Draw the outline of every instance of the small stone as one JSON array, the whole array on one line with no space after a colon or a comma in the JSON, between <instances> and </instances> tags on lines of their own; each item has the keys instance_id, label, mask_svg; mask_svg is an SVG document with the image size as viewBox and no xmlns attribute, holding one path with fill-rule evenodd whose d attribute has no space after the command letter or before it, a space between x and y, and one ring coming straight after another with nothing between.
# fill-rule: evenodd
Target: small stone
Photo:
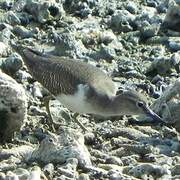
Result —
<instances>
[{"instance_id":1,"label":"small stone","mask_svg":"<svg viewBox=\"0 0 180 180\"><path fill-rule=\"evenodd\" d=\"M5 43L1 42L0 43L0 48L1 46L0 50L0 54L1 58L2 56L6 56L8 53L8 47Z\"/></svg>"},{"instance_id":2,"label":"small stone","mask_svg":"<svg viewBox=\"0 0 180 180\"><path fill-rule=\"evenodd\" d=\"M116 10L114 14L111 16L110 25L112 29L118 32L128 32L133 30L133 28L131 26L132 23L135 18L135 16L126 10Z\"/></svg>"},{"instance_id":3,"label":"small stone","mask_svg":"<svg viewBox=\"0 0 180 180\"><path fill-rule=\"evenodd\" d=\"M130 13L135 14L137 13L138 9L138 8L135 2L131 1L129 1L126 7L126 8Z\"/></svg>"},{"instance_id":4,"label":"small stone","mask_svg":"<svg viewBox=\"0 0 180 180\"><path fill-rule=\"evenodd\" d=\"M3 17L5 22L8 24L12 25L13 26L21 23L20 19L19 18L15 13L16 12L10 11L9 11L3 15L5 16Z\"/></svg>"},{"instance_id":5,"label":"small stone","mask_svg":"<svg viewBox=\"0 0 180 180\"><path fill-rule=\"evenodd\" d=\"M78 180L90 180L89 175L84 173L81 173L78 178Z\"/></svg>"},{"instance_id":6,"label":"small stone","mask_svg":"<svg viewBox=\"0 0 180 180\"><path fill-rule=\"evenodd\" d=\"M169 7L167 13L163 22L161 26L161 28L162 30L166 28L169 29L180 32L180 6L178 5L173 5Z\"/></svg>"},{"instance_id":7,"label":"small stone","mask_svg":"<svg viewBox=\"0 0 180 180\"><path fill-rule=\"evenodd\" d=\"M15 75L16 80L20 83L30 82L28 81L32 80L32 76L28 73L25 71L20 69L20 70L17 71Z\"/></svg>"},{"instance_id":8,"label":"small stone","mask_svg":"<svg viewBox=\"0 0 180 180\"><path fill-rule=\"evenodd\" d=\"M175 41L177 40L170 40L168 45L171 50L175 51L179 51L180 49L180 40Z\"/></svg>"},{"instance_id":9,"label":"small stone","mask_svg":"<svg viewBox=\"0 0 180 180\"><path fill-rule=\"evenodd\" d=\"M34 84L33 82L32 92L34 97L37 98L42 98L43 96L43 88L41 84L37 82L35 82Z\"/></svg>"},{"instance_id":10,"label":"small stone","mask_svg":"<svg viewBox=\"0 0 180 180\"><path fill-rule=\"evenodd\" d=\"M0 180L6 180L6 175L2 172L0 172Z\"/></svg>"},{"instance_id":11,"label":"small stone","mask_svg":"<svg viewBox=\"0 0 180 180\"><path fill-rule=\"evenodd\" d=\"M159 81L163 81L165 79L163 77L158 74L157 76L156 74L155 78L154 76L151 82L154 84L158 83Z\"/></svg>"},{"instance_id":12,"label":"small stone","mask_svg":"<svg viewBox=\"0 0 180 180\"><path fill-rule=\"evenodd\" d=\"M23 65L22 58L18 55L15 53L12 54L7 58L6 59L3 63L2 66L3 71L10 75L14 75Z\"/></svg>"},{"instance_id":13,"label":"small stone","mask_svg":"<svg viewBox=\"0 0 180 180\"><path fill-rule=\"evenodd\" d=\"M169 175L170 173L170 171L164 167L162 166L154 165L149 163L146 163L138 165L133 168L129 170L128 174L133 175L135 177L139 178L143 178L143 175L150 175L154 177L152 178L158 178L162 177L162 179L164 175Z\"/></svg>"},{"instance_id":14,"label":"small stone","mask_svg":"<svg viewBox=\"0 0 180 180\"><path fill-rule=\"evenodd\" d=\"M96 140L95 134L93 133L87 133L84 135L85 143L86 144L91 145L89 144L94 144Z\"/></svg>"},{"instance_id":15,"label":"small stone","mask_svg":"<svg viewBox=\"0 0 180 180\"><path fill-rule=\"evenodd\" d=\"M19 169L14 170L14 172L18 177L20 179L28 179L29 175L29 171L25 169L21 168L17 168Z\"/></svg>"},{"instance_id":16,"label":"small stone","mask_svg":"<svg viewBox=\"0 0 180 180\"><path fill-rule=\"evenodd\" d=\"M36 166L35 166L32 168L31 169L28 179L33 180L41 180L41 171L40 167Z\"/></svg>"},{"instance_id":17,"label":"small stone","mask_svg":"<svg viewBox=\"0 0 180 180\"><path fill-rule=\"evenodd\" d=\"M30 13L34 18L34 19L40 23L44 23L51 20L52 19L60 19L65 13L61 2L57 3L54 1L41 1L37 2L34 0L28 0L26 3L25 7L24 7L26 11Z\"/></svg>"},{"instance_id":18,"label":"small stone","mask_svg":"<svg viewBox=\"0 0 180 180\"><path fill-rule=\"evenodd\" d=\"M23 39L24 38L30 38L34 36L36 34L32 31L27 29L23 26L15 26L13 29L13 33L15 33L15 34Z\"/></svg>"},{"instance_id":19,"label":"small stone","mask_svg":"<svg viewBox=\"0 0 180 180\"><path fill-rule=\"evenodd\" d=\"M171 171L173 176L178 175L180 175L180 164L176 164L172 169Z\"/></svg>"},{"instance_id":20,"label":"small stone","mask_svg":"<svg viewBox=\"0 0 180 180\"><path fill-rule=\"evenodd\" d=\"M114 33L110 31L104 31L104 32L100 34L100 41L105 44L106 44L106 45L110 43L114 40L116 40L116 37Z\"/></svg>"},{"instance_id":21,"label":"small stone","mask_svg":"<svg viewBox=\"0 0 180 180\"><path fill-rule=\"evenodd\" d=\"M39 116L46 116L47 114L47 112L42 110L36 106L32 106L34 105L30 106L29 110L29 114L34 116L38 115Z\"/></svg>"},{"instance_id":22,"label":"small stone","mask_svg":"<svg viewBox=\"0 0 180 180\"><path fill-rule=\"evenodd\" d=\"M12 34L11 29L12 31L12 27L10 26L7 27L2 30L1 29L0 36L0 41L7 45L8 47L8 42L10 41Z\"/></svg>"},{"instance_id":23,"label":"small stone","mask_svg":"<svg viewBox=\"0 0 180 180\"><path fill-rule=\"evenodd\" d=\"M50 179L54 178L53 177L54 169L54 165L51 163L50 163L46 165L43 169L45 175Z\"/></svg>"},{"instance_id":24,"label":"small stone","mask_svg":"<svg viewBox=\"0 0 180 180\"><path fill-rule=\"evenodd\" d=\"M153 37L156 35L157 35L157 34L159 30L158 26L156 25L152 26L154 25L149 25L151 26L145 26L140 29L141 34L140 35L142 39L145 39Z\"/></svg>"}]
</instances>

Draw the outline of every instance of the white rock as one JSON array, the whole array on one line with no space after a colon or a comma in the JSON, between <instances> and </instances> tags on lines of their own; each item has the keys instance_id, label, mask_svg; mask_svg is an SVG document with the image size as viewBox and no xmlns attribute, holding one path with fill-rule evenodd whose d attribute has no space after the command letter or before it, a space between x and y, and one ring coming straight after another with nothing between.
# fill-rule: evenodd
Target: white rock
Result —
<instances>
[{"instance_id":1,"label":"white rock","mask_svg":"<svg viewBox=\"0 0 180 180\"><path fill-rule=\"evenodd\" d=\"M14 132L19 130L21 127L23 123L26 118L27 108L27 103L26 98L25 91L22 86L9 76L1 71L0 72L0 120L0 132L2 140L11 140L12 137Z\"/></svg>"}]
</instances>

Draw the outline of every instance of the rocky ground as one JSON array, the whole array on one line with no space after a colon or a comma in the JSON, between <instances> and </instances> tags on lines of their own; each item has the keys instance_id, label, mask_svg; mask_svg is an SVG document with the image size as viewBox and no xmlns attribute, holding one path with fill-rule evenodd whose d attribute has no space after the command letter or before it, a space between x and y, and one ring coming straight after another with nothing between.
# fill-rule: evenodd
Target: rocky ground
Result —
<instances>
[{"instance_id":1,"label":"rocky ground","mask_svg":"<svg viewBox=\"0 0 180 180\"><path fill-rule=\"evenodd\" d=\"M30 0L0 0L0 70L0 117L0 180L9 179L17 180L62 179L76 179L80 180L97 179L109 179L113 180L128 179L180 179L180 143L179 139L180 127L180 79L179 75L180 69L180 0L135 0L131 1L125 0ZM29 46L49 54L78 59L94 65L105 71L111 77L120 89L131 88L141 92L147 96L153 110L163 118L166 124L151 124L146 117L119 117L106 119L101 117L86 115L82 115L77 118L89 129L90 133L84 133L78 125L73 122L72 113L55 100L50 100L50 110L54 122L51 122L44 104L44 99L49 93L30 75L21 58L11 47L12 43ZM135 119L139 121L147 120L146 124L133 125L129 123Z\"/></svg>"}]
</instances>

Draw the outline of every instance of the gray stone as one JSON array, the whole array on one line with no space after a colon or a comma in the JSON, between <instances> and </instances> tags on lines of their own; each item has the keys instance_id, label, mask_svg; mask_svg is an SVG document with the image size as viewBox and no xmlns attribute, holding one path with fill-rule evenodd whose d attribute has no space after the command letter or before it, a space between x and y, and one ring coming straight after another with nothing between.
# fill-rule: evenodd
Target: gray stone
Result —
<instances>
[{"instance_id":1,"label":"gray stone","mask_svg":"<svg viewBox=\"0 0 180 180\"><path fill-rule=\"evenodd\" d=\"M120 32L128 32L133 30L133 27L131 26L135 18L135 16L126 10L117 10L111 17L111 19L109 23L111 28L115 31Z\"/></svg>"},{"instance_id":2,"label":"gray stone","mask_svg":"<svg viewBox=\"0 0 180 180\"><path fill-rule=\"evenodd\" d=\"M8 45L8 43L10 40L12 34L11 30L12 30L11 26L9 26L7 27L2 30L1 29L0 36L0 41L7 45Z\"/></svg>"},{"instance_id":3,"label":"gray stone","mask_svg":"<svg viewBox=\"0 0 180 180\"><path fill-rule=\"evenodd\" d=\"M3 72L4 70L7 74L11 75L14 75L21 67L22 69L23 64L22 59L20 56L15 53L12 54L7 58L3 61L2 66Z\"/></svg>"},{"instance_id":4,"label":"gray stone","mask_svg":"<svg viewBox=\"0 0 180 180\"><path fill-rule=\"evenodd\" d=\"M135 176L137 178L142 178L146 176L147 175L148 177L148 175L153 177L154 178L160 178L162 177L163 179L163 176L166 176L167 179L167 176L165 175L170 175L170 171L164 167L162 166L155 165L147 163L142 164L138 165L130 170L129 170L128 174Z\"/></svg>"},{"instance_id":5,"label":"gray stone","mask_svg":"<svg viewBox=\"0 0 180 180\"><path fill-rule=\"evenodd\" d=\"M22 38L30 38L34 36L35 36L35 32L32 31L25 28L26 27L20 26L15 26L13 29L13 33L17 34L16 35L21 37Z\"/></svg>"},{"instance_id":6,"label":"gray stone","mask_svg":"<svg viewBox=\"0 0 180 180\"><path fill-rule=\"evenodd\" d=\"M1 116L0 123L0 127L1 140L8 141L10 141L12 137L14 132L19 130L26 119L27 105L25 92L21 85L17 83L14 79L7 75L2 72L0 72L0 112Z\"/></svg>"},{"instance_id":7,"label":"gray stone","mask_svg":"<svg viewBox=\"0 0 180 180\"><path fill-rule=\"evenodd\" d=\"M34 150L28 161L37 161L42 162L46 164L51 162L56 163L62 164L66 162L68 163L67 159L75 158L77 161L80 167L84 167L92 165L91 164L90 155L87 149L84 145L84 139L83 135L75 130L74 130L67 128L61 128L60 133L58 136L52 133L43 140L38 148Z\"/></svg>"},{"instance_id":8,"label":"gray stone","mask_svg":"<svg viewBox=\"0 0 180 180\"><path fill-rule=\"evenodd\" d=\"M167 29L165 28L170 29L176 31L180 31L180 5L171 5L168 9L167 13L163 22L161 26L161 29Z\"/></svg>"},{"instance_id":9,"label":"gray stone","mask_svg":"<svg viewBox=\"0 0 180 180\"><path fill-rule=\"evenodd\" d=\"M126 8L129 12L133 14L137 13L138 9L138 8L135 2L131 1L129 1L126 7Z\"/></svg>"},{"instance_id":10,"label":"gray stone","mask_svg":"<svg viewBox=\"0 0 180 180\"><path fill-rule=\"evenodd\" d=\"M50 179L54 178L53 177L54 169L54 165L51 163L50 163L46 165L45 166L43 169L44 174Z\"/></svg>"},{"instance_id":11,"label":"gray stone","mask_svg":"<svg viewBox=\"0 0 180 180\"><path fill-rule=\"evenodd\" d=\"M46 0L39 0L38 2L34 0L28 0L26 3L25 7L24 7L26 11L30 13L34 18L34 19L40 23L44 23L52 19L60 19L65 13L62 5L59 1L59 3L55 3L57 2L53 0L48 1Z\"/></svg>"},{"instance_id":12,"label":"gray stone","mask_svg":"<svg viewBox=\"0 0 180 180\"><path fill-rule=\"evenodd\" d=\"M175 41L177 40L170 40L169 43L169 48L174 51L179 51L180 49L180 41L179 40Z\"/></svg>"},{"instance_id":13,"label":"gray stone","mask_svg":"<svg viewBox=\"0 0 180 180\"><path fill-rule=\"evenodd\" d=\"M13 25L21 24L21 22L19 18L16 14L16 13L12 11L8 11L4 14L5 15L0 17L0 22L4 22L8 24Z\"/></svg>"}]
</instances>

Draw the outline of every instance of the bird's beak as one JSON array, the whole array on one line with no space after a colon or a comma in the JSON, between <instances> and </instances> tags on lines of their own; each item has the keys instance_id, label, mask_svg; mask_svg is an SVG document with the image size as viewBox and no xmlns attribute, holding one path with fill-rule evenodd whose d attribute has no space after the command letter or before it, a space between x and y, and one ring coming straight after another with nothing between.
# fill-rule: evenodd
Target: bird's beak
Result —
<instances>
[{"instance_id":1,"label":"bird's beak","mask_svg":"<svg viewBox=\"0 0 180 180\"><path fill-rule=\"evenodd\" d=\"M148 116L152 118L154 120L158 121L162 123L165 123L165 121L159 116L154 112L147 106L143 106L143 109L144 111L147 115Z\"/></svg>"}]
</instances>

